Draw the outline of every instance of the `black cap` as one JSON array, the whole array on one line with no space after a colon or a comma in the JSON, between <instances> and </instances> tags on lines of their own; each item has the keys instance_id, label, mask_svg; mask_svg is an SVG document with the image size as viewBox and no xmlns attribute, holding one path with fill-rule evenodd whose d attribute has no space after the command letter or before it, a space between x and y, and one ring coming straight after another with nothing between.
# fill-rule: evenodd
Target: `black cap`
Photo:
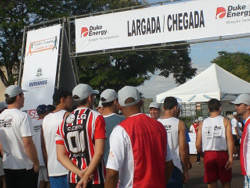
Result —
<instances>
[{"instance_id":1,"label":"black cap","mask_svg":"<svg viewBox=\"0 0 250 188\"><path fill-rule=\"evenodd\" d=\"M36 108L36 110L38 115L42 115L42 114L46 113L46 105L44 104L40 105Z\"/></svg>"}]
</instances>

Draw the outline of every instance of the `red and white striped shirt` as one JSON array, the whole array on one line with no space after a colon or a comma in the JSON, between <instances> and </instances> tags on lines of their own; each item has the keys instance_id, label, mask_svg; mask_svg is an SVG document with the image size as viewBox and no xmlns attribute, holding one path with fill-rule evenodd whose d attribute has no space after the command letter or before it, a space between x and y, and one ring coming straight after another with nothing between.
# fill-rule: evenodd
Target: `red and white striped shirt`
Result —
<instances>
[{"instance_id":1,"label":"red and white striped shirt","mask_svg":"<svg viewBox=\"0 0 250 188\"><path fill-rule=\"evenodd\" d=\"M105 120L101 114L88 108L78 108L71 113L71 114L66 117L62 123L58 128L56 135L56 144L61 144L65 146L66 150L71 161L80 169L85 169L90 163L94 155L95 151L95 139L106 139L105 132ZM94 173L93 184L99 184L104 183L105 175L105 168L104 163L102 160ZM70 183L76 183L80 181L80 177L70 171L68 177Z\"/></svg>"}]
</instances>

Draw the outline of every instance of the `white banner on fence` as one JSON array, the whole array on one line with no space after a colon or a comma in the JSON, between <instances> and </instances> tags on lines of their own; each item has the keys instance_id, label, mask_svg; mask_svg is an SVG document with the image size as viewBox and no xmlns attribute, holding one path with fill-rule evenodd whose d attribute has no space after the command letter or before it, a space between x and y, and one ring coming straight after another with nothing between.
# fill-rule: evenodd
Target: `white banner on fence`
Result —
<instances>
[{"instance_id":1,"label":"white banner on fence","mask_svg":"<svg viewBox=\"0 0 250 188\"><path fill-rule=\"evenodd\" d=\"M196 1L177 2L166 5L157 6L146 8L128 11L95 16L78 19L75 20L76 28L76 53L80 53L110 49L162 43L181 41L186 41L196 39L201 39L209 37L215 37L250 33L250 0L195 0Z\"/></svg>"},{"instance_id":2,"label":"white banner on fence","mask_svg":"<svg viewBox=\"0 0 250 188\"><path fill-rule=\"evenodd\" d=\"M25 95L25 102L23 110L27 110L32 119L37 119L36 111L36 107L42 103L47 105L53 103L52 96L54 92L57 71L59 46L61 26L57 25L27 32L26 48L22 81L22 88L26 90Z\"/></svg>"}]
</instances>

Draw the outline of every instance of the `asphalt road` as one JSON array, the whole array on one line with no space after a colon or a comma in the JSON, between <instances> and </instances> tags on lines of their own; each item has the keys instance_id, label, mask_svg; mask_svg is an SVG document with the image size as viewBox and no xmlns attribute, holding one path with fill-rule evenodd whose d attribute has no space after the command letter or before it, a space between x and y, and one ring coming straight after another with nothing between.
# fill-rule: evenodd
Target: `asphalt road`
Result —
<instances>
[{"instance_id":1,"label":"asphalt road","mask_svg":"<svg viewBox=\"0 0 250 188\"><path fill-rule=\"evenodd\" d=\"M206 185L203 181L204 173L204 165L202 161L198 166L195 161L195 156L191 156L190 160L192 164L192 168L193 169L189 170L189 181L185 188L207 188L207 183ZM234 160L233 167L233 172L232 177L231 188L243 188L243 181L244 179L242 174L241 173L240 164L240 160ZM218 188L222 187L220 182L218 182Z\"/></svg>"}]
</instances>

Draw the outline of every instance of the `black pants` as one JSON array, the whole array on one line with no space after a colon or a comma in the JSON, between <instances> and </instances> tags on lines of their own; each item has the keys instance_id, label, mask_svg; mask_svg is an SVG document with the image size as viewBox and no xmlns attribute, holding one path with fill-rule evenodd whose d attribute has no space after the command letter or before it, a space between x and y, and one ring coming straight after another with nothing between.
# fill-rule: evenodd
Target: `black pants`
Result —
<instances>
[{"instance_id":1,"label":"black pants","mask_svg":"<svg viewBox=\"0 0 250 188\"><path fill-rule=\"evenodd\" d=\"M38 177L38 173L35 173L33 169L28 170L24 169L18 170L8 169L4 169L5 176L7 188L35 188L37 187Z\"/></svg>"},{"instance_id":2,"label":"black pants","mask_svg":"<svg viewBox=\"0 0 250 188\"><path fill-rule=\"evenodd\" d=\"M87 188L104 188L104 184L93 185L92 183L88 183ZM77 184L71 184L70 182L69 187L70 188L75 188Z\"/></svg>"}]
</instances>

